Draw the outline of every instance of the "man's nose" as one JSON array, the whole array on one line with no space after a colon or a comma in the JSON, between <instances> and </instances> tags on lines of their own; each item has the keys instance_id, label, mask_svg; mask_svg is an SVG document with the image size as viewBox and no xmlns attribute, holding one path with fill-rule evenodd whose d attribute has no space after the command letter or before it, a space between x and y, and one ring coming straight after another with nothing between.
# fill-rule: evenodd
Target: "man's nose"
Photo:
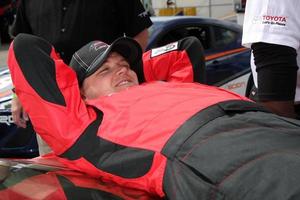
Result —
<instances>
[{"instance_id":1,"label":"man's nose","mask_svg":"<svg viewBox=\"0 0 300 200\"><path fill-rule=\"evenodd\" d=\"M127 67L123 66L119 66L118 68L117 66L116 72L117 70L117 74L123 74L127 71Z\"/></svg>"}]
</instances>

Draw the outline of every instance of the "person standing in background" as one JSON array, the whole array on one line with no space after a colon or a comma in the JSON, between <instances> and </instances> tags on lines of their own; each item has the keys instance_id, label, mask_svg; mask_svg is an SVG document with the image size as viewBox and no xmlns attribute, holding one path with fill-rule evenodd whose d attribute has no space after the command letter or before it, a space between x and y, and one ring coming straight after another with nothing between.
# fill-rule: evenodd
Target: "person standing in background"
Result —
<instances>
[{"instance_id":1,"label":"person standing in background","mask_svg":"<svg viewBox=\"0 0 300 200\"><path fill-rule=\"evenodd\" d=\"M85 44L93 40L101 40L105 42L110 43L120 36L126 35L134 38L141 46L144 51L148 40L148 29L152 23L140 0L114 0L112 1L98 0L20 0L15 22L12 28L12 35L15 36L20 33L26 33L38 36L44 38L54 46L62 59L68 65L74 52L80 48ZM24 111L17 97L12 100L12 113L14 122L19 126L24 128L28 119L27 114L22 112ZM44 151L40 147L40 152ZM48 152L47 147L45 152Z\"/></svg>"},{"instance_id":2,"label":"person standing in background","mask_svg":"<svg viewBox=\"0 0 300 200\"><path fill-rule=\"evenodd\" d=\"M81 0L20 0L20 4L17 13L16 20L12 29L12 35L16 36L19 33L26 33L36 35L45 39L54 45L63 60L68 64L74 52L80 48L85 44L93 40L100 39L108 43L125 34L137 40L144 50L148 39L148 33L147 29L152 23L140 0L116 0L112 1L96 0L91 0L87 1Z\"/></svg>"},{"instance_id":3,"label":"person standing in background","mask_svg":"<svg viewBox=\"0 0 300 200\"><path fill-rule=\"evenodd\" d=\"M298 67L300 61L300 57L299 53L300 49L300 16L299 12L300 6L300 2L296 0L284 0L286 1L276 0L263 1L257 0L249 0L246 5L245 16L243 28L243 45L252 49L253 55L251 63L252 71L255 85L257 89L257 100L264 106L273 112L282 116L294 118L299 118L300 96L300 74Z\"/></svg>"}]
</instances>

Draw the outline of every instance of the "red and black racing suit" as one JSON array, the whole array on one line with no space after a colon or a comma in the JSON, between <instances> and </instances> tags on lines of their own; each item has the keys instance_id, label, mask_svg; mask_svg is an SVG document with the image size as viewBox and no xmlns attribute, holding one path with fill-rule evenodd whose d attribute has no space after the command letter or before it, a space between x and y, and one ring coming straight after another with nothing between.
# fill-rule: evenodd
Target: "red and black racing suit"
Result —
<instances>
[{"instance_id":1,"label":"red and black racing suit","mask_svg":"<svg viewBox=\"0 0 300 200\"><path fill-rule=\"evenodd\" d=\"M300 166L299 150L300 144L299 123L270 114L245 98L238 95L218 88L192 83L179 83L175 80L184 80L190 82L195 77L193 65L187 49L180 49L181 44L188 43L189 39L181 41L173 47L147 52L144 56L144 66L145 80L153 82L142 84L114 94L85 102L81 98L75 72L60 60L51 45L37 37L21 34L15 40L9 49L9 66L17 94L29 115L35 129L54 151L60 161L71 168L126 186L144 190L155 195L172 199L268 199L283 193L289 195L299 194ZM170 83L152 80L174 81ZM195 41L185 47L193 46ZM279 176L285 172L285 177ZM270 184L273 190L270 194Z\"/></svg>"}]
</instances>

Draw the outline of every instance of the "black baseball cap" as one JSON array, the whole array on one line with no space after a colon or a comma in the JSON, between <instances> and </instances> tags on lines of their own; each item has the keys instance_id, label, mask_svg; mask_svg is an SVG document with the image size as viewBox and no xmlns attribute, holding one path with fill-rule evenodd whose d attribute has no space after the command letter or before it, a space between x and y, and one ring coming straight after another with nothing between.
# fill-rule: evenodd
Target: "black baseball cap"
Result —
<instances>
[{"instance_id":1,"label":"black baseball cap","mask_svg":"<svg viewBox=\"0 0 300 200\"><path fill-rule=\"evenodd\" d=\"M78 80L80 87L84 79L89 76L93 74L96 70L100 68L103 63L104 63L108 56L112 52L116 52L123 56L127 61L130 65L132 70L136 72L140 71L142 67L141 64L142 54L142 50L138 42L131 38L127 37L121 37L113 41L111 45L101 41L93 41L85 45L73 54L72 58L70 62L69 66L74 69L77 75Z\"/></svg>"}]
</instances>

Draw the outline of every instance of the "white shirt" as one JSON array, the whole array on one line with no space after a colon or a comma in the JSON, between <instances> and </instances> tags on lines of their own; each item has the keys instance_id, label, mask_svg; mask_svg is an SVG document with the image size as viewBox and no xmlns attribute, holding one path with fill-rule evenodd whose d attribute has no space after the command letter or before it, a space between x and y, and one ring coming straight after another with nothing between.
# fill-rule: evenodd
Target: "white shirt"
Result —
<instances>
[{"instance_id":1,"label":"white shirt","mask_svg":"<svg viewBox=\"0 0 300 200\"><path fill-rule=\"evenodd\" d=\"M252 43L261 42L283 45L295 48L298 54L297 58L298 66L300 65L300 0L248 0L246 6L245 17L244 19L242 44L250 49ZM300 102L300 70L298 70L297 83L296 94L295 101ZM257 75L255 70L255 66L252 57L251 66L254 78L254 82L257 87Z\"/></svg>"}]
</instances>

